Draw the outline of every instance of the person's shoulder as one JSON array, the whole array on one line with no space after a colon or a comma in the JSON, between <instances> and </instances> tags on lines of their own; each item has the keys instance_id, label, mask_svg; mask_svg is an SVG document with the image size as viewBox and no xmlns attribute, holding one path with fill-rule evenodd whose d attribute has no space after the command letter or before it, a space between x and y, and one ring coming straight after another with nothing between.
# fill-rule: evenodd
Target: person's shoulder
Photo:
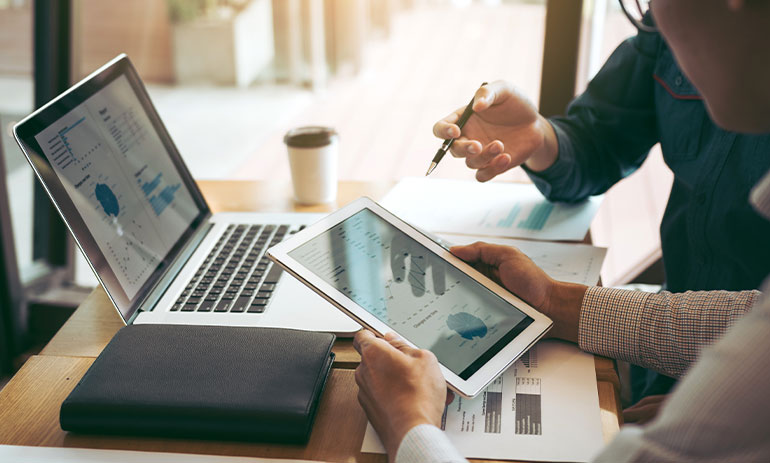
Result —
<instances>
[{"instance_id":1,"label":"person's shoulder","mask_svg":"<svg viewBox=\"0 0 770 463\"><path fill-rule=\"evenodd\" d=\"M660 56L663 52L667 50L667 47L659 32L650 32L638 31L636 35L628 39L628 42L641 54L654 59ZM647 13L643 19L643 22L648 25L654 26L654 22L650 13Z\"/></svg>"}]
</instances>

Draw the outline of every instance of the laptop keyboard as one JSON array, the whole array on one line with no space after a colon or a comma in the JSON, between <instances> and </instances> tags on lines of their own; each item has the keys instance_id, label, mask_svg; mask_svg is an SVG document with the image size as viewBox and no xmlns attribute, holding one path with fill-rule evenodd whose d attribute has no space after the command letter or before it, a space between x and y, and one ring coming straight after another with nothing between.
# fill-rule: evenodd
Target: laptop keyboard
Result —
<instances>
[{"instance_id":1,"label":"laptop keyboard","mask_svg":"<svg viewBox=\"0 0 770 463\"><path fill-rule=\"evenodd\" d=\"M192 312L239 313L263 313L267 306L283 270L269 260L265 253L267 249L304 227L293 229L288 225L267 225L231 224L227 228L172 307L172 311Z\"/></svg>"}]
</instances>

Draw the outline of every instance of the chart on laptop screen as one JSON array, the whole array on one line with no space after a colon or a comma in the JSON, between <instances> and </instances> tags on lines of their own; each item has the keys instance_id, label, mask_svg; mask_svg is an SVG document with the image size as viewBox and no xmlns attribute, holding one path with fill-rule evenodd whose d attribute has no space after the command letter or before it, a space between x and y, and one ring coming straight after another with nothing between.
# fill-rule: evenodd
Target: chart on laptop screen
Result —
<instances>
[{"instance_id":1,"label":"chart on laptop screen","mask_svg":"<svg viewBox=\"0 0 770 463\"><path fill-rule=\"evenodd\" d=\"M36 139L54 169L129 299L133 298L198 213L197 207L126 77L121 76L38 134Z\"/></svg>"}]
</instances>

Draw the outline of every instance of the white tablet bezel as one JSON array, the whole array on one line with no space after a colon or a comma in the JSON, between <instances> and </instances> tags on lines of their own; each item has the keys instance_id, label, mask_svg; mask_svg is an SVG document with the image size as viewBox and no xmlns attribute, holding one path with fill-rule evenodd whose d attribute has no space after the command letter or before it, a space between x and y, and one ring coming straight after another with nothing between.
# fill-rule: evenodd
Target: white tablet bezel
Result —
<instances>
[{"instance_id":1,"label":"white tablet bezel","mask_svg":"<svg viewBox=\"0 0 770 463\"><path fill-rule=\"evenodd\" d=\"M453 255L446 249L369 198L363 197L352 202L268 250L268 257L338 308L366 327L381 335L391 332L402 335L351 300L346 295L327 283L289 255L290 252L364 209L368 209L461 271L479 282L485 287L534 320L534 321L483 365L466 380L460 377L448 368L440 364L441 370L450 388L464 397L474 397L503 372L552 327L552 321L520 299L463 261ZM405 338L408 344L417 347L412 342Z\"/></svg>"}]
</instances>

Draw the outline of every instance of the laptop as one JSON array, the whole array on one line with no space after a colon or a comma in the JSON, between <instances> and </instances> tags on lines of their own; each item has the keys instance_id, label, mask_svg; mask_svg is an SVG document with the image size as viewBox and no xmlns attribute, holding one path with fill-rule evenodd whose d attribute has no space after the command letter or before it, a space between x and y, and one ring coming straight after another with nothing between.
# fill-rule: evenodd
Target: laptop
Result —
<instances>
[{"instance_id":1,"label":"laptop","mask_svg":"<svg viewBox=\"0 0 770 463\"><path fill-rule=\"evenodd\" d=\"M276 327L329 332L346 337L356 332L359 325L291 276L269 261L265 250L320 218L317 214L287 213L212 213L170 137L127 55L119 56L14 126L15 138L124 322L139 324L181 324Z\"/></svg>"}]
</instances>

